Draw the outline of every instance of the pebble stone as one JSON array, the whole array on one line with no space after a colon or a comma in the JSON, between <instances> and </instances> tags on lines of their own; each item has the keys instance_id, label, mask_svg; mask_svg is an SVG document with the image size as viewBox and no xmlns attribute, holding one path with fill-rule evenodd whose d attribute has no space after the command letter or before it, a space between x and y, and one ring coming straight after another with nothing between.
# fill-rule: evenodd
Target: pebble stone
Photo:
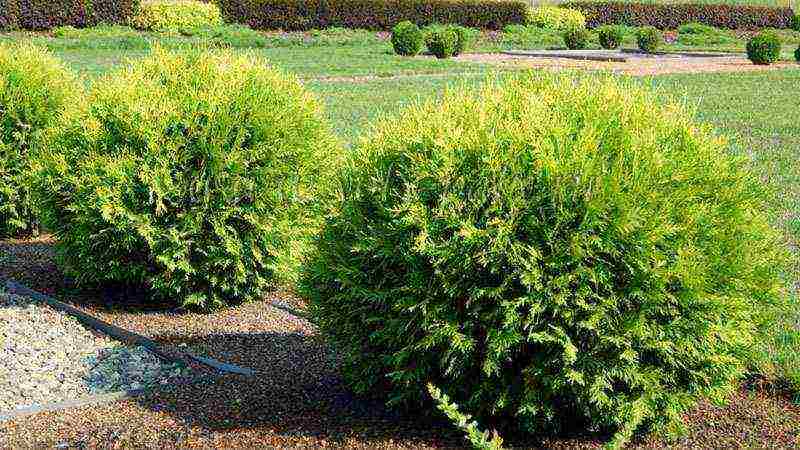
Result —
<instances>
[{"instance_id":1,"label":"pebble stone","mask_svg":"<svg viewBox=\"0 0 800 450\"><path fill-rule=\"evenodd\" d=\"M0 291L0 380L0 411L10 411L31 406L79 399L90 395L146 388L158 384L167 384L184 375L187 370L176 364L166 363L142 347L128 347L107 337L94 333L80 324L76 319L26 297L13 295Z\"/></svg>"}]
</instances>

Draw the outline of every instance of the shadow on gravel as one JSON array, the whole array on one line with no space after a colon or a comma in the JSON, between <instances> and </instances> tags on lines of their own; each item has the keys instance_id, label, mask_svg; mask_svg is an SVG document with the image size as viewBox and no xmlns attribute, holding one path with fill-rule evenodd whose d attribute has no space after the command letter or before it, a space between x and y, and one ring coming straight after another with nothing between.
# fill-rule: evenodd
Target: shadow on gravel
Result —
<instances>
[{"instance_id":1,"label":"shadow on gravel","mask_svg":"<svg viewBox=\"0 0 800 450\"><path fill-rule=\"evenodd\" d=\"M227 374L204 373L191 383L168 387L138 399L140 406L173 415L185 424L216 432L247 428L268 428L277 435L314 437L337 441L356 434L361 438L396 439L409 439L426 442L430 445L463 445L460 435L453 432L448 424L436 419L402 416L387 409L382 402L363 399L352 394L339 378L336 359L317 336L294 333L264 333L211 335L189 340L184 336L154 336L158 342L169 345L184 343L198 353L213 344L214 357L255 370L255 377Z\"/></svg>"}]
</instances>

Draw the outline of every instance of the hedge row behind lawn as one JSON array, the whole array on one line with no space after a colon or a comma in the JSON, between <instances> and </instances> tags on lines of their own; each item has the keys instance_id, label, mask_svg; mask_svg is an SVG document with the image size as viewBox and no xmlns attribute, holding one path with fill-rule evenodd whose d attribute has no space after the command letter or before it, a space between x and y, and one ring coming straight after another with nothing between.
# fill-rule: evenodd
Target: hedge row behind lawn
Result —
<instances>
[{"instance_id":1,"label":"hedge row behind lawn","mask_svg":"<svg viewBox=\"0 0 800 450\"><path fill-rule=\"evenodd\" d=\"M672 4L654 4L607 2L570 2L563 5L569 8L581 10L586 16L588 27L592 28L603 25L612 24L635 26L653 26L662 30L675 29L684 24L696 22L720 28L754 30L766 28L791 28L794 13L791 8L780 8L760 6L730 5Z\"/></svg>"},{"instance_id":2,"label":"hedge row behind lawn","mask_svg":"<svg viewBox=\"0 0 800 450\"><path fill-rule=\"evenodd\" d=\"M333 27L356 28L372 30L388 30L401 21L408 20L419 25L438 23L450 23L485 29L501 29L507 25L525 23L527 15L527 3L516 0L219 0L219 5L227 22L246 24L252 28L265 30L278 29L297 31Z\"/></svg>"},{"instance_id":3,"label":"hedge row behind lawn","mask_svg":"<svg viewBox=\"0 0 800 450\"><path fill-rule=\"evenodd\" d=\"M127 24L138 6L139 0L0 0L0 30L24 29L29 30L46 30L61 26L87 27L102 23L111 24Z\"/></svg>"}]
</instances>

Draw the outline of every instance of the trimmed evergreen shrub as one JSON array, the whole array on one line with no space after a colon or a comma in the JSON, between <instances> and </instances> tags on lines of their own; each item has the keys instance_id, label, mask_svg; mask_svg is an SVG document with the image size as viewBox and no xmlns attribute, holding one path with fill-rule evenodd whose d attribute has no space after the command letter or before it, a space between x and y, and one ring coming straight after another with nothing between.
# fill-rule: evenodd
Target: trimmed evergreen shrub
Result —
<instances>
[{"instance_id":1,"label":"trimmed evergreen shrub","mask_svg":"<svg viewBox=\"0 0 800 450\"><path fill-rule=\"evenodd\" d=\"M800 46L795 50L794 54L796 61L800 62Z\"/></svg>"},{"instance_id":2,"label":"trimmed evergreen shrub","mask_svg":"<svg viewBox=\"0 0 800 450\"><path fill-rule=\"evenodd\" d=\"M145 0L141 5L132 22L134 27L143 30L169 32L185 32L206 27L216 27L222 25L223 21L219 7L213 3L209 3L197 0Z\"/></svg>"},{"instance_id":3,"label":"trimmed evergreen shrub","mask_svg":"<svg viewBox=\"0 0 800 450\"><path fill-rule=\"evenodd\" d=\"M425 41L428 51L435 56L440 59L448 58L454 56L458 45L459 35L453 28L445 26L440 27L436 27L427 32L425 37Z\"/></svg>"},{"instance_id":4,"label":"trimmed evergreen shrub","mask_svg":"<svg viewBox=\"0 0 800 450\"><path fill-rule=\"evenodd\" d=\"M657 28L650 26L640 28L636 31L637 43L640 50L647 53L655 53L664 41L662 33Z\"/></svg>"},{"instance_id":5,"label":"trimmed evergreen shrub","mask_svg":"<svg viewBox=\"0 0 800 450\"><path fill-rule=\"evenodd\" d=\"M28 44L0 44L0 238L21 236L36 232L38 228L35 210L30 194L29 177L31 170L31 160L35 158L38 146L48 129L58 125L66 106L73 106L78 99L79 86L75 78L61 62L45 50Z\"/></svg>"},{"instance_id":6,"label":"trimmed evergreen shrub","mask_svg":"<svg viewBox=\"0 0 800 450\"><path fill-rule=\"evenodd\" d=\"M600 44L603 49L617 49L621 44L624 38L624 33L622 27L614 25L606 25L598 28L597 31Z\"/></svg>"},{"instance_id":7,"label":"trimmed evergreen shrub","mask_svg":"<svg viewBox=\"0 0 800 450\"><path fill-rule=\"evenodd\" d=\"M314 226L318 196L315 190L326 168L331 167L339 149L317 102L296 79L268 66L263 60L250 55L239 56L226 52L189 52L173 54L156 48L150 56L93 83L88 116L54 136L35 181L44 225L58 238L56 246L64 271L82 284L113 282L149 287L156 297L164 297L184 305L208 308L257 298L269 283L282 278L290 278L304 247L303 243Z\"/></svg>"},{"instance_id":8,"label":"trimmed evergreen shrub","mask_svg":"<svg viewBox=\"0 0 800 450\"><path fill-rule=\"evenodd\" d=\"M701 398L721 401L734 389L762 319L759 313L785 296L780 277L786 250L763 213L768 197L756 176L746 171L744 161L728 154L726 143L681 108L634 83L603 77L545 74L529 74L487 84L476 95L463 87L379 122L352 150L335 181L326 219L300 283L314 321L343 359L343 376L356 392L372 394L417 412L434 408L423 391L427 382L442 390L439 396L485 424L533 432L569 424L614 431L618 445L638 429L680 424L681 413Z\"/></svg>"},{"instance_id":9,"label":"trimmed evergreen shrub","mask_svg":"<svg viewBox=\"0 0 800 450\"><path fill-rule=\"evenodd\" d=\"M572 29L586 27L586 18L579 10L553 6L542 6L533 8L529 12L528 24L538 27L563 31L568 31Z\"/></svg>"},{"instance_id":10,"label":"trimmed evergreen shrub","mask_svg":"<svg viewBox=\"0 0 800 450\"><path fill-rule=\"evenodd\" d=\"M563 36L565 44L568 49L585 49L590 38L589 32L584 28L577 28L566 31Z\"/></svg>"},{"instance_id":11,"label":"trimmed evergreen shrub","mask_svg":"<svg viewBox=\"0 0 800 450\"><path fill-rule=\"evenodd\" d=\"M747 43L746 47L748 59L755 64L760 65L768 65L775 62L779 59L782 45L780 37L775 32L769 31L763 31L752 37Z\"/></svg>"},{"instance_id":12,"label":"trimmed evergreen shrub","mask_svg":"<svg viewBox=\"0 0 800 450\"><path fill-rule=\"evenodd\" d=\"M391 42L395 53L399 55L408 56L415 56L422 50L424 38L423 33L417 25L408 21L403 21L398 24L392 29Z\"/></svg>"},{"instance_id":13,"label":"trimmed evergreen shrub","mask_svg":"<svg viewBox=\"0 0 800 450\"><path fill-rule=\"evenodd\" d=\"M614 24L634 27L653 26L661 30L674 30L686 23L697 22L715 27L736 30L757 30L765 28L785 29L790 27L794 13L790 7L776 7L730 4L630 2L610 1L571 1L561 5L583 12L587 20L587 28L595 28L602 25Z\"/></svg>"},{"instance_id":14,"label":"trimmed evergreen shrub","mask_svg":"<svg viewBox=\"0 0 800 450\"><path fill-rule=\"evenodd\" d=\"M800 14L795 14L792 19L792 23L791 28L796 31L800 31Z\"/></svg>"},{"instance_id":15,"label":"trimmed evergreen shrub","mask_svg":"<svg viewBox=\"0 0 800 450\"><path fill-rule=\"evenodd\" d=\"M474 29L454 24L443 25L439 24L433 24L424 28L423 33L426 46L430 35L434 33L440 32L444 30L450 30L456 34L456 42L451 56L457 56L461 54L471 46L479 33L479 31Z\"/></svg>"}]
</instances>

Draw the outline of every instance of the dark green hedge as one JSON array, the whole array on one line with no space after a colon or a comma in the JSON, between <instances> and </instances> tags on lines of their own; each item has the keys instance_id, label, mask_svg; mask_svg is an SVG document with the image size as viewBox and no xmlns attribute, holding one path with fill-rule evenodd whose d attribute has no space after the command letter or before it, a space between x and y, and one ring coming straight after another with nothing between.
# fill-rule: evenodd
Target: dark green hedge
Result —
<instances>
[{"instance_id":1,"label":"dark green hedge","mask_svg":"<svg viewBox=\"0 0 800 450\"><path fill-rule=\"evenodd\" d=\"M435 23L453 23L475 28L500 29L509 24L525 23L527 3L516 0L218 0L226 21L245 24L255 29L270 29L297 30L320 29L332 27L359 28L373 30L388 30L401 21L408 20L419 25Z\"/></svg>"},{"instance_id":2,"label":"dark green hedge","mask_svg":"<svg viewBox=\"0 0 800 450\"><path fill-rule=\"evenodd\" d=\"M0 0L0 30L20 29L31 30L47 30L55 27L69 25L77 27L93 26L100 23L117 24L127 23L138 5L139 0Z\"/></svg>"},{"instance_id":3,"label":"dark green hedge","mask_svg":"<svg viewBox=\"0 0 800 450\"><path fill-rule=\"evenodd\" d=\"M616 24L634 26L653 26L660 29L675 29L684 24L694 22L710 25L718 28L756 30L764 28L790 28L794 14L792 9L758 6L726 5L674 4L652 4L609 2L571 2L564 5L567 7L580 10L586 15L588 28L609 24Z\"/></svg>"}]
</instances>

